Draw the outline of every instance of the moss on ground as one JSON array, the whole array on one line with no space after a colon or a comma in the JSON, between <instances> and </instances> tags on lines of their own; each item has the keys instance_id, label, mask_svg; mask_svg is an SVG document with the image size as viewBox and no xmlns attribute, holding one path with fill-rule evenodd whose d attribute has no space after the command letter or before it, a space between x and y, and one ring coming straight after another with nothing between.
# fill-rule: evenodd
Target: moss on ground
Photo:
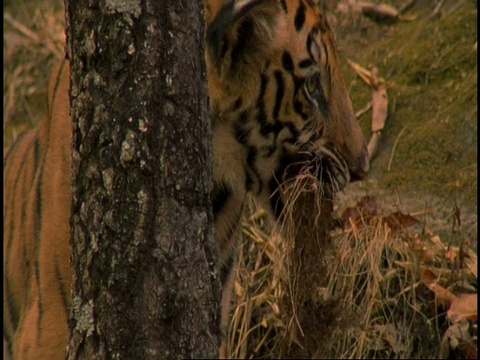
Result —
<instances>
[{"instance_id":1,"label":"moss on ground","mask_svg":"<svg viewBox=\"0 0 480 360\"><path fill-rule=\"evenodd\" d=\"M377 155L372 164L371 178L375 179L380 189L400 197L403 203L413 206L407 211L417 211L422 201L431 213L434 220L449 222L446 217L455 202L462 208L470 235L476 240L477 182L477 51L475 47L477 39L477 6L475 1L445 1L439 12L434 15L436 2L418 0L404 15L415 19L408 21L401 21L393 25L380 25L358 14L337 15L336 31L342 56L367 67L373 65L378 67L380 76L386 79L389 98L389 114ZM346 64L345 72L355 110L362 108L371 98L370 90ZM362 116L360 120L368 139L370 133L371 110ZM386 2L399 8L404 0Z\"/></svg>"}]
</instances>

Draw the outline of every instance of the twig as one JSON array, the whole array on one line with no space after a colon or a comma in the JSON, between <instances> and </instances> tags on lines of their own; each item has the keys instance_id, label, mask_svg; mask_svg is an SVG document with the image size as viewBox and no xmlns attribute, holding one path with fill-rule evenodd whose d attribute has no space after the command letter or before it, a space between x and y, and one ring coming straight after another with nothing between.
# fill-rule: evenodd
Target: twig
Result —
<instances>
[{"instance_id":1,"label":"twig","mask_svg":"<svg viewBox=\"0 0 480 360\"><path fill-rule=\"evenodd\" d=\"M371 77L371 72L358 64L350 60L347 60L350 65L354 70L360 77L364 82L370 86L372 86Z\"/></svg>"},{"instance_id":2,"label":"twig","mask_svg":"<svg viewBox=\"0 0 480 360\"><path fill-rule=\"evenodd\" d=\"M418 211L410 213L409 214L410 216L415 217L422 215L430 214L433 212L430 210L420 210L422 211Z\"/></svg>"},{"instance_id":3,"label":"twig","mask_svg":"<svg viewBox=\"0 0 480 360\"><path fill-rule=\"evenodd\" d=\"M372 102L368 102L364 107L356 112L355 115L357 119L372 108Z\"/></svg>"},{"instance_id":4,"label":"twig","mask_svg":"<svg viewBox=\"0 0 480 360\"><path fill-rule=\"evenodd\" d=\"M387 171L390 171L391 167L391 166L395 152L398 142L401 136L406 128L404 127L400 132L396 139L392 149L392 152L389 161L387 169Z\"/></svg>"},{"instance_id":5,"label":"twig","mask_svg":"<svg viewBox=\"0 0 480 360\"><path fill-rule=\"evenodd\" d=\"M440 0L434 10L431 16L432 17L433 17L439 12L445 1L446 0Z\"/></svg>"}]
</instances>

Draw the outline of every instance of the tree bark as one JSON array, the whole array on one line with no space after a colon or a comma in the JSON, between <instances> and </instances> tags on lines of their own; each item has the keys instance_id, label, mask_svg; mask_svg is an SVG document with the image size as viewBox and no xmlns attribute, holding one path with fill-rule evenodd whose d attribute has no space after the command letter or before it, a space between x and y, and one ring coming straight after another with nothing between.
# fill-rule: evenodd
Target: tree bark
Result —
<instances>
[{"instance_id":1,"label":"tree bark","mask_svg":"<svg viewBox=\"0 0 480 360\"><path fill-rule=\"evenodd\" d=\"M217 249L214 236L210 197L212 181L211 127L209 120L203 44L203 6L201 2L186 0L130 0L82 1L66 0L67 52L71 65L71 113L73 120L73 155L72 266L74 271L68 359L147 359L216 358L219 344L219 305L221 288L216 269Z\"/></svg>"}]
</instances>

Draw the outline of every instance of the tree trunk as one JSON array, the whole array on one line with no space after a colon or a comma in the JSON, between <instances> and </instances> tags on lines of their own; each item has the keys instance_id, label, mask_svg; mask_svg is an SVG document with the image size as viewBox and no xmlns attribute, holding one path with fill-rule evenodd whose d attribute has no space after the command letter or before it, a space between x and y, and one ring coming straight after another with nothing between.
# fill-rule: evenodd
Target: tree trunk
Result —
<instances>
[{"instance_id":1,"label":"tree trunk","mask_svg":"<svg viewBox=\"0 0 480 360\"><path fill-rule=\"evenodd\" d=\"M140 1L132 0L82 1L66 0L67 51L71 64L71 113L73 120L73 167L72 266L74 270L72 305L69 323L70 331L69 358L101 359L105 358L134 359L215 358L219 344L219 305L221 288L216 269L217 247L215 243L210 198L212 179L211 130L209 119L203 43L203 10L201 2L188 0Z\"/></svg>"}]
</instances>

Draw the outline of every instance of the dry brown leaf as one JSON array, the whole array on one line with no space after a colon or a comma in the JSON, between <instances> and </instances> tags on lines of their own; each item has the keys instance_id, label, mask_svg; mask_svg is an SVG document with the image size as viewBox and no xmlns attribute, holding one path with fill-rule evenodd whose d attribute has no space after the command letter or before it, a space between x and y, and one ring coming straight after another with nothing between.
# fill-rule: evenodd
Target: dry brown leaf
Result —
<instances>
[{"instance_id":1,"label":"dry brown leaf","mask_svg":"<svg viewBox=\"0 0 480 360\"><path fill-rule=\"evenodd\" d=\"M353 227L359 229L363 228L364 223L370 223L373 217L380 215L380 211L379 206L375 199L370 196L364 196L361 200L357 202L357 206L353 207L349 207L345 209L342 215L342 220L343 218L345 228L349 228Z\"/></svg>"},{"instance_id":2,"label":"dry brown leaf","mask_svg":"<svg viewBox=\"0 0 480 360\"><path fill-rule=\"evenodd\" d=\"M397 230L409 227L414 225L418 223L419 221L415 218L412 216L408 214L404 214L398 211L393 213L392 213L384 218L384 222L393 230Z\"/></svg>"},{"instance_id":3,"label":"dry brown leaf","mask_svg":"<svg viewBox=\"0 0 480 360\"><path fill-rule=\"evenodd\" d=\"M430 268L426 267L422 269L420 278L421 282L425 284L435 295L435 299L440 306L445 307L453 302L457 297L452 293L439 284L438 283L438 277Z\"/></svg>"},{"instance_id":4,"label":"dry brown leaf","mask_svg":"<svg viewBox=\"0 0 480 360\"><path fill-rule=\"evenodd\" d=\"M459 349L465 359L477 359L478 354L477 350L476 339L473 338L469 331L470 325L467 320L463 320L458 323L451 325L446 331L442 339L439 357L445 359L451 358L451 350Z\"/></svg>"},{"instance_id":5,"label":"dry brown leaf","mask_svg":"<svg viewBox=\"0 0 480 360\"><path fill-rule=\"evenodd\" d=\"M447 316L452 323L456 323L460 321L464 318L473 321L477 321L477 294L461 294L452 302L450 307L447 312Z\"/></svg>"},{"instance_id":6,"label":"dry brown leaf","mask_svg":"<svg viewBox=\"0 0 480 360\"><path fill-rule=\"evenodd\" d=\"M451 267L455 264L456 258L457 260L459 250L458 247L455 247L451 246L445 254L445 259L447 259L448 260Z\"/></svg>"},{"instance_id":7,"label":"dry brown leaf","mask_svg":"<svg viewBox=\"0 0 480 360\"><path fill-rule=\"evenodd\" d=\"M384 85L380 85L377 89L373 88L372 91L372 132L375 132L383 130L387 118L388 110L388 97L386 89Z\"/></svg>"},{"instance_id":8,"label":"dry brown leaf","mask_svg":"<svg viewBox=\"0 0 480 360\"><path fill-rule=\"evenodd\" d=\"M430 264L433 262L435 255L434 249L428 248L423 251L423 255L420 261L425 264Z\"/></svg>"},{"instance_id":9,"label":"dry brown leaf","mask_svg":"<svg viewBox=\"0 0 480 360\"><path fill-rule=\"evenodd\" d=\"M435 235L427 239L427 241L433 245L433 249L434 248L437 255L442 256L444 253L446 249L445 245L444 245L439 236Z\"/></svg>"}]
</instances>

